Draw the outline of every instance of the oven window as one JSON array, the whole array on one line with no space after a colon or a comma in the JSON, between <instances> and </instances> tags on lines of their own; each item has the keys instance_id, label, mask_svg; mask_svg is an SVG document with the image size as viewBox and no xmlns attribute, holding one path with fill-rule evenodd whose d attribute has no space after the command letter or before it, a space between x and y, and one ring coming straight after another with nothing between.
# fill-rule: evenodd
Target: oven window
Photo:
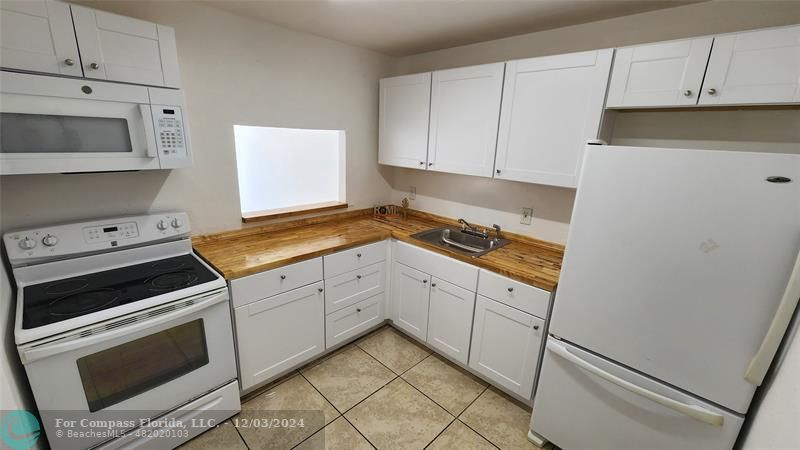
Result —
<instances>
[{"instance_id":1,"label":"oven window","mask_svg":"<svg viewBox=\"0 0 800 450\"><path fill-rule=\"evenodd\" d=\"M132 152L131 140L127 120L123 118L89 117L9 113L0 113L0 153L81 153L112 152L117 153Z\"/></svg>"},{"instance_id":2,"label":"oven window","mask_svg":"<svg viewBox=\"0 0 800 450\"><path fill-rule=\"evenodd\" d=\"M202 318L77 359L77 364L90 412L97 411L128 399L161 385L208 364L209 360Z\"/></svg>"}]
</instances>

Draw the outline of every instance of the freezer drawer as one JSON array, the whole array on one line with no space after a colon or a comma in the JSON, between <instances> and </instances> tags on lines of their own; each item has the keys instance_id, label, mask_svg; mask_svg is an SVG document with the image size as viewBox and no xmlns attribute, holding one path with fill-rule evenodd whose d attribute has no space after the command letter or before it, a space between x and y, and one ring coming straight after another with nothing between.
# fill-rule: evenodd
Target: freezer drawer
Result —
<instances>
[{"instance_id":1,"label":"freezer drawer","mask_svg":"<svg viewBox=\"0 0 800 450\"><path fill-rule=\"evenodd\" d=\"M571 450L590 449L636 450L645 448L650 450L705 449L731 449L736 439L744 418L622 367L550 336L547 343L539 384L533 407L531 430L557 445Z\"/></svg>"}]
</instances>

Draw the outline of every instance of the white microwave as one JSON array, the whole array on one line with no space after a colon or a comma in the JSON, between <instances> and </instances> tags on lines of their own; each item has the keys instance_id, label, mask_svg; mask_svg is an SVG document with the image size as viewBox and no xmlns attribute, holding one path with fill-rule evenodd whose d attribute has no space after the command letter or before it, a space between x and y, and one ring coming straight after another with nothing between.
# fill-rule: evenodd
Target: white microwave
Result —
<instances>
[{"instance_id":1,"label":"white microwave","mask_svg":"<svg viewBox=\"0 0 800 450\"><path fill-rule=\"evenodd\" d=\"M53 77L2 71L0 75L0 175L120 171L181 168L191 166L192 155L182 90L146 87L126 84Z\"/></svg>"}]
</instances>

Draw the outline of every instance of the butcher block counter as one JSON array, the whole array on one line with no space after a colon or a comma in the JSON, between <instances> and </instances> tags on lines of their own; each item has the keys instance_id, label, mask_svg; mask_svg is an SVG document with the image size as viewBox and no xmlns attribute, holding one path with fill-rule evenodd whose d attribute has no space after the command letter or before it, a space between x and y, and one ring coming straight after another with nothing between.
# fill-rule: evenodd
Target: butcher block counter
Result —
<instances>
[{"instance_id":1,"label":"butcher block counter","mask_svg":"<svg viewBox=\"0 0 800 450\"><path fill-rule=\"evenodd\" d=\"M459 226L455 220L409 209L407 218L374 218L371 209L366 209L266 225L228 232L193 237L193 246L199 255L230 280L345 249L392 238L430 250L548 291L553 291L558 281L564 249L562 245L510 233L503 233L504 238L511 240L509 244L479 257L469 257L431 245L411 237L415 233L442 226Z\"/></svg>"}]
</instances>

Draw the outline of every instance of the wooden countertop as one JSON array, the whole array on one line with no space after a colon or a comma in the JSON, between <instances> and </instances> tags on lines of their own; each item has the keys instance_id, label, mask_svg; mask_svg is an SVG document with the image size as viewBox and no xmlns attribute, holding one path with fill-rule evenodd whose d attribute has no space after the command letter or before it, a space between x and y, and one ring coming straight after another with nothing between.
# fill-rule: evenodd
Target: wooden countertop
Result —
<instances>
[{"instance_id":1,"label":"wooden countertop","mask_svg":"<svg viewBox=\"0 0 800 450\"><path fill-rule=\"evenodd\" d=\"M193 237L193 245L197 253L230 280L299 261L333 253L337 251L387 239L391 237L456 259L549 291L554 289L558 281L564 246L512 233L504 233L504 237L513 241L507 245L482 256L474 258L455 253L412 238L412 234L436 227L456 224L451 219L411 210L407 219L397 218L378 219L372 217L371 210L360 210L333 215L266 225L260 227Z\"/></svg>"}]
</instances>

